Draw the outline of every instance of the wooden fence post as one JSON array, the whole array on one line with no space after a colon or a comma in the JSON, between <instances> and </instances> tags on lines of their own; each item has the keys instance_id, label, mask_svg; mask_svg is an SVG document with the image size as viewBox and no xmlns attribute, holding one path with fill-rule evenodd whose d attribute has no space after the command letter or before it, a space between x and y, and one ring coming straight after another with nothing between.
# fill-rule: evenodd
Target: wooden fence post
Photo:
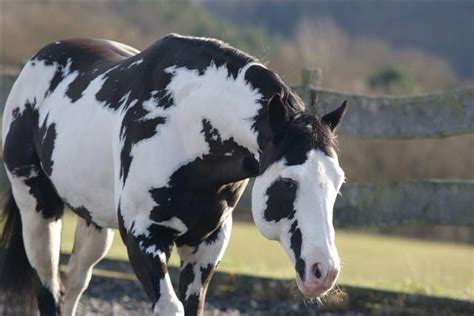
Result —
<instances>
[{"instance_id":1,"label":"wooden fence post","mask_svg":"<svg viewBox=\"0 0 474 316\"><path fill-rule=\"evenodd\" d=\"M303 100L307 106L308 106L314 111L316 110L316 106L317 98L316 91L317 87L321 80L322 73L320 69L306 69L308 68L302 70L302 94Z\"/></svg>"}]
</instances>

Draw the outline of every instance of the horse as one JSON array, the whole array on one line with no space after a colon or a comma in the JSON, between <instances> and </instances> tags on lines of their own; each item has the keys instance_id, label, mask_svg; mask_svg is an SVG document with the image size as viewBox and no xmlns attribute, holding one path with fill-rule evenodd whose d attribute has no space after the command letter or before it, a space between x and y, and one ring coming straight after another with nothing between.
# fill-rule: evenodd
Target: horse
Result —
<instances>
[{"instance_id":1,"label":"horse","mask_svg":"<svg viewBox=\"0 0 474 316\"><path fill-rule=\"evenodd\" d=\"M134 271L150 301L153 313L161 315L202 315L208 284L227 247L231 233L232 213L250 178L255 177L252 195L252 214L258 230L268 239L279 241L294 266L298 288L308 297L321 297L335 285L340 268L340 260L336 249L332 215L335 199L345 178L337 159L335 131L346 110L346 103L320 118L310 113L301 100L273 71L253 57L218 40L169 34L141 52L127 45L108 40L79 38L57 41L42 48L25 64L8 97L3 117L2 134L4 163L11 187L4 210L5 222L2 243L6 250L1 276L1 293L9 298L3 301L17 309L35 308L43 315L74 315L80 298L90 282L93 266L104 257L111 245L114 229L118 229ZM59 272L61 219L66 206L78 215L74 246L64 277ZM181 260L178 295L173 288L167 268L168 260L175 245Z\"/></svg>"}]
</instances>

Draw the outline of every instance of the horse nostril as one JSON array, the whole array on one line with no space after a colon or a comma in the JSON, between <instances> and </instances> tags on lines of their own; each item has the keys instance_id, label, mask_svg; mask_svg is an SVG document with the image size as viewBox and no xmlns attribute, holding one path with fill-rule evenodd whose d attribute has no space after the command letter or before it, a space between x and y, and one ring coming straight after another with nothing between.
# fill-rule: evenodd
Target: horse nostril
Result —
<instances>
[{"instance_id":1,"label":"horse nostril","mask_svg":"<svg viewBox=\"0 0 474 316\"><path fill-rule=\"evenodd\" d=\"M318 263L314 264L313 269L313 274L317 277L315 278L320 279L322 275L322 273L320 269L320 265L321 264Z\"/></svg>"}]
</instances>

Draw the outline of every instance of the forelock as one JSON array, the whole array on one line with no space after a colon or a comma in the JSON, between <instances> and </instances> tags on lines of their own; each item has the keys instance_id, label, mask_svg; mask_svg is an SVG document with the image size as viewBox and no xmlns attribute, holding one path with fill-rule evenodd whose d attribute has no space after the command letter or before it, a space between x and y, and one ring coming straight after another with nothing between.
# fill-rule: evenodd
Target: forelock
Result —
<instances>
[{"instance_id":1,"label":"forelock","mask_svg":"<svg viewBox=\"0 0 474 316\"><path fill-rule=\"evenodd\" d=\"M335 136L328 127L322 124L319 118L311 114L304 112L298 112L295 116L288 128L287 132L281 146L280 152L286 160L288 165L296 165L304 162L309 151L313 149L319 149L329 156L333 156L337 148L337 144Z\"/></svg>"}]
</instances>

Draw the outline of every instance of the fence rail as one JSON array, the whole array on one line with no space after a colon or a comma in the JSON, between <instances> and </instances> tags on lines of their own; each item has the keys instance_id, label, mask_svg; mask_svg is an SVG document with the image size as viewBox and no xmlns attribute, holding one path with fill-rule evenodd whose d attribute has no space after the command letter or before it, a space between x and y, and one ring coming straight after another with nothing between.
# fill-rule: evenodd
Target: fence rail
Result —
<instances>
[{"instance_id":1,"label":"fence rail","mask_svg":"<svg viewBox=\"0 0 474 316\"><path fill-rule=\"evenodd\" d=\"M440 224L460 226L474 226L474 180L440 179L432 180L419 180L405 183L377 184L370 183L346 185L342 190L335 206L334 221L337 226L379 226L410 223L429 224Z\"/></svg>"},{"instance_id":2,"label":"fence rail","mask_svg":"<svg viewBox=\"0 0 474 316\"><path fill-rule=\"evenodd\" d=\"M320 114L335 108L344 100L348 100L349 110L339 130L340 133L369 138L398 138L402 139L415 138L426 138L441 137L474 132L474 88L467 87L430 95L411 97L368 97L341 93L325 90L317 90L317 98L318 102L317 111Z\"/></svg>"},{"instance_id":3,"label":"fence rail","mask_svg":"<svg viewBox=\"0 0 474 316\"><path fill-rule=\"evenodd\" d=\"M474 180L446 179L427 179L400 183L352 183L344 184L336 201L334 212L334 224L339 227L364 227L371 226L376 227L411 223L422 224L435 224L461 226L474 226ZM251 189L252 183L250 183L239 203L239 207L245 209L251 209Z\"/></svg>"}]
</instances>

